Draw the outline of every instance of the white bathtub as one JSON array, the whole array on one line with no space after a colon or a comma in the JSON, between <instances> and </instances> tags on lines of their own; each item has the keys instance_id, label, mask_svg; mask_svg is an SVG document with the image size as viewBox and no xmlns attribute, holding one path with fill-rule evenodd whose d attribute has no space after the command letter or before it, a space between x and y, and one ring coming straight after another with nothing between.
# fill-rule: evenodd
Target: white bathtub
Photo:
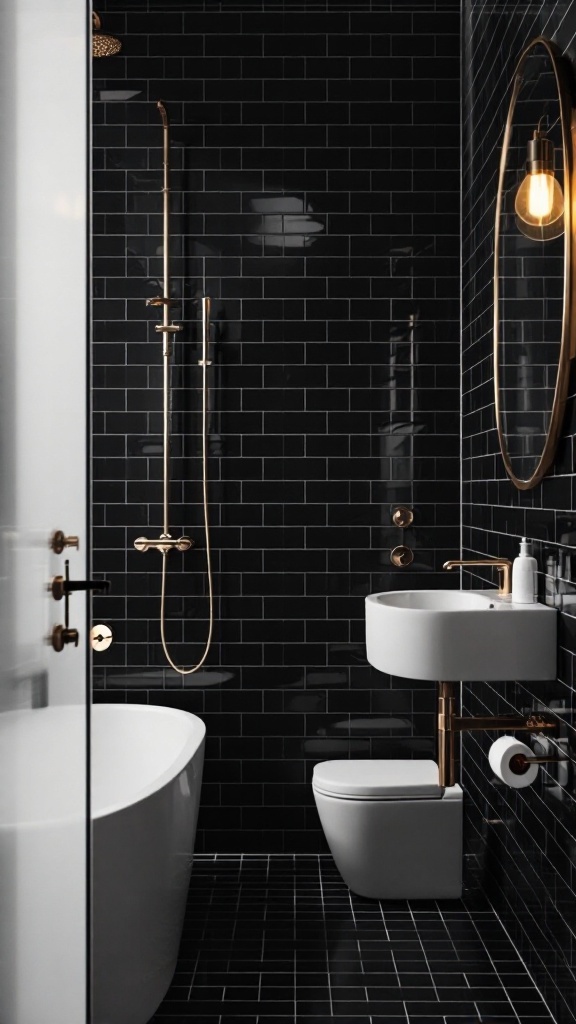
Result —
<instances>
[{"instance_id":1,"label":"white bathtub","mask_svg":"<svg viewBox=\"0 0 576 1024\"><path fill-rule=\"evenodd\" d=\"M193 714L163 707L125 704L95 704L92 711L93 908L93 962L94 1024L147 1024L166 993L175 969L188 889L197 820L204 753L205 724Z\"/></svg>"}]
</instances>

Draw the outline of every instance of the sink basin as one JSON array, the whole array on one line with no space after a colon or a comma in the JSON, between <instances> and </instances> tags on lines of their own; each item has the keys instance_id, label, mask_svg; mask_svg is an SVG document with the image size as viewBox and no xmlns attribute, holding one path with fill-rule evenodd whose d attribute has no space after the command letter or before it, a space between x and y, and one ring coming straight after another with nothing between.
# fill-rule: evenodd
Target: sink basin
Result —
<instances>
[{"instance_id":1,"label":"sink basin","mask_svg":"<svg viewBox=\"0 0 576 1024\"><path fill-rule=\"evenodd\" d=\"M449 590L424 591L395 591L369 595L366 599L366 640L368 661L379 670L396 676L414 679L452 681L543 680L556 678L556 640L557 614L554 609L537 603L525 605L512 603L510 597L499 597L496 590L463 591Z\"/></svg>"}]
</instances>

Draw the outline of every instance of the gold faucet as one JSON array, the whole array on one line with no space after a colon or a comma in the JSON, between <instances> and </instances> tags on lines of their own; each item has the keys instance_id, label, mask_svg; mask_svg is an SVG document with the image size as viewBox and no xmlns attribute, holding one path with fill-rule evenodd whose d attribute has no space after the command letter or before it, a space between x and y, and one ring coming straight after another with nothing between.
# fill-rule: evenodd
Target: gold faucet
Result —
<instances>
[{"instance_id":1,"label":"gold faucet","mask_svg":"<svg viewBox=\"0 0 576 1024\"><path fill-rule=\"evenodd\" d=\"M489 565L497 567L499 571L499 588L498 592L499 596L507 596L511 594L511 572L512 564L510 560L505 558L501 559L483 559L461 560L450 560L445 562L443 566L443 570L450 570L455 567L466 566L484 566Z\"/></svg>"}]
</instances>

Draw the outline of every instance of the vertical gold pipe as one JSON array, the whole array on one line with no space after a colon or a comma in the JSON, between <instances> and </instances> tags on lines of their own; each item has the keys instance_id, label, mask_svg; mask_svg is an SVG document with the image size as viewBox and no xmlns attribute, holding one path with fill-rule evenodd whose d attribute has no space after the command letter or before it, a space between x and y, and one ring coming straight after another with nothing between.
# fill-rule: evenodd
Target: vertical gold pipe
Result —
<instances>
[{"instance_id":1,"label":"vertical gold pipe","mask_svg":"<svg viewBox=\"0 0 576 1024\"><path fill-rule=\"evenodd\" d=\"M443 787L455 786L455 736L453 725L455 710L454 683L440 681L438 697L438 756L439 784Z\"/></svg>"},{"instance_id":2,"label":"vertical gold pipe","mask_svg":"<svg viewBox=\"0 0 576 1024\"><path fill-rule=\"evenodd\" d=\"M170 272L170 222L169 162L170 146L168 114L162 101L158 101L157 106L161 116L163 125L163 278L163 327L168 328L170 324L170 295L171 291ZM163 469L164 481L163 504L163 535L169 536L170 450L170 376L171 338L170 334L166 329L163 333Z\"/></svg>"}]
</instances>

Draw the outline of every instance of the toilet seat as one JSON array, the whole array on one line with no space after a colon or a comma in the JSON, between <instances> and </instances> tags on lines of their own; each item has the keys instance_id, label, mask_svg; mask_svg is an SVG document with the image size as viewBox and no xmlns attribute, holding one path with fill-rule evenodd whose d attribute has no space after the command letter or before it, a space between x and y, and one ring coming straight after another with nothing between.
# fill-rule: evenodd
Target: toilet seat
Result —
<instances>
[{"instance_id":1,"label":"toilet seat","mask_svg":"<svg viewBox=\"0 0 576 1024\"><path fill-rule=\"evenodd\" d=\"M431 760L339 760L320 763L315 766L313 776L313 787L316 792L335 797L360 800L441 799L445 792L439 784L437 763Z\"/></svg>"}]
</instances>

